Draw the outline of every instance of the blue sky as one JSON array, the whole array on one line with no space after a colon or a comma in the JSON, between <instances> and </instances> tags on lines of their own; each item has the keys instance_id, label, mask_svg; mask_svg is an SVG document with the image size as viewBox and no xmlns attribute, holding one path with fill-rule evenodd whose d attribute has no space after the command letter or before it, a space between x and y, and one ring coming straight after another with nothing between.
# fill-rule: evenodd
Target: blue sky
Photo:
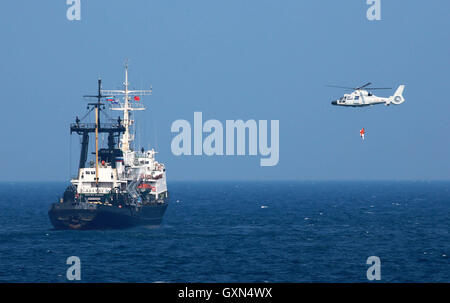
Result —
<instances>
[{"instance_id":1,"label":"blue sky","mask_svg":"<svg viewBox=\"0 0 450 303\"><path fill-rule=\"evenodd\" d=\"M95 93L97 76L102 76L105 88L117 88L123 80L123 62L128 57L130 64L130 80L133 86L146 88L152 83L154 95L144 98L149 110L136 116L140 140L157 147L159 160L167 164L168 180L421 180L450 179L450 142L449 55L450 1L381 1L382 20L369 22L366 18L367 5L364 0L341 1L236 1L137 1L82 1L81 21L67 21L65 1L8 1L2 1L0 12L2 112L3 127L0 153L3 163L0 173L0 181L64 181L76 171L79 149L79 137L69 135L69 123L86 112L82 94ZM175 157L170 150L172 121L179 119L193 120L194 111L203 111L203 119L232 120L280 120L280 161L276 167L259 167L259 156L231 157ZM377 86L395 87L402 83L406 84L405 103L399 106L378 106L367 108L337 108L330 105L331 100L340 97L342 90L323 87L327 84L354 86L371 81ZM362 126L368 132L363 145L358 133ZM382 91L379 95L389 95L394 91Z\"/></svg>"}]
</instances>

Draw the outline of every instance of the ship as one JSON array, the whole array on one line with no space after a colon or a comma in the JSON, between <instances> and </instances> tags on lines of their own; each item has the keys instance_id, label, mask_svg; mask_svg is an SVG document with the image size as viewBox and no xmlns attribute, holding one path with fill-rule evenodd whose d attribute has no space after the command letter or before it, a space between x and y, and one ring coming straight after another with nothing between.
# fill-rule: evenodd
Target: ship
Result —
<instances>
[{"instance_id":1,"label":"ship","mask_svg":"<svg viewBox=\"0 0 450 303\"><path fill-rule=\"evenodd\" d=\"M70 123L70 134L78 134L81 138L81 150L77 175L73 177L61 197L51 205L48 213L50 221L55 229L119 229L137 226L159 226L169 203L169 194L167 189L165 165L157 161L155 157L156 153L154 149L142 149L135 150L134 137L134 121L132 117L132 112L145 110L140 97L152 94L152 90L138 90L130 89L128 78L128 64L125 64L125 79L122 90L102 90L102 80L98 78L98 91L96 95L87 95L83 97L97 99L87 105L88 112L80 119L76 116L75 123ZM88 161L89 142L91 133L95 136L95 149L91 154L92 160ZM99 134L107 135L106 146L99 147ZM109 110L122 112L116 118L112 118L105 112ZM86 118L95 114L95 123L88 123ZM107 117L106 122L102 122L102 115Z\"/></svg>"}]
</instances>

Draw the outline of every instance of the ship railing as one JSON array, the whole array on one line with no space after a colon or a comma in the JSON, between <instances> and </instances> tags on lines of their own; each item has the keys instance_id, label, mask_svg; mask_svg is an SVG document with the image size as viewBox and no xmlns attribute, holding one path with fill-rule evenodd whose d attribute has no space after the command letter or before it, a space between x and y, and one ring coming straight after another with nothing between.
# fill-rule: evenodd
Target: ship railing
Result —
<instances>
[{"instance_id":1,"label":"ship railing","mask_svg":"<svg viewBox=\"0 0 450 303\"><path fill-rule=\"evenodd\" d=\"M72 123L71 122L70 127L72 131L91 130L94 129L95 131L96 124L94 123L82 123L78 122L80 123ZM113 129L122 130L124 129L124 126L120 123L117 122L113 123L100 123L99 128L99 130L106 129L104 130L109 130Z\"/></svg>"}]
</instances>

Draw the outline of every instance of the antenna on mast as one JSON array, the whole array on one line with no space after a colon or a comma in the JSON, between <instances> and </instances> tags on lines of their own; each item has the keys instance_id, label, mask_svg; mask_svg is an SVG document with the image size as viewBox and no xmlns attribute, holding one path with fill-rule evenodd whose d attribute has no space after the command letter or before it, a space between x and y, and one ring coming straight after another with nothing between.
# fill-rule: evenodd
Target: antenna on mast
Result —
<instances>
[{"instance_id":1,"label":"antenna on mast","mask_svg":"<svg viewBox=\"0 0 450 303\"><path fill-rule=\"evenodd\" d=\"M124 63L125 70L125 74L124 89L120 90L101 90L102 93L109 95L118 96L122 96L123 101L118 103L120 105L117 107L111 107L111 110L119 110L123 111L123 124L125 128L125 131L121 139L121 145L120 147L123 152L127 152L131 151L130 147L130 143L134 140L134 135L130 134L130 129L134 121L130 119L131 113L132 111L141 110L145 110L145 107L131 103L130 95L134 95L136 101L140 100L139 96L152 95L152 89L148 90L129 90L128 71L128 58Z\"/></svg>"}]
</instances>

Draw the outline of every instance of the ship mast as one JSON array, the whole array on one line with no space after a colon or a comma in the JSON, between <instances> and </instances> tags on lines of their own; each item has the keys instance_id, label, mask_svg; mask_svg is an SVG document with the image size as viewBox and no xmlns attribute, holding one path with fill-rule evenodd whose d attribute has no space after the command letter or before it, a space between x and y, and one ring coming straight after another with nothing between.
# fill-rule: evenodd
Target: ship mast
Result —
<instances>
[{"instance_id":1,"label":"ship mast","mask_svg":"<svg viewBox=\"0 0 450 303\"><path fill-rule=\"evenodd\" d=\"M105 104L101 103L101 99L104 97L101 92L101 79L98 79L98 94L96 95L85 95L84 97L94 98L98 98L96 103L89 103L88 106L93 106L95 109L95 166L96 176L95 178L96 182L97 187L98 185L99 178L98 153L98 138L100 123L100 118L99 111L101 110L101 106Z\"/></svg>"},{"instance_id":2,"label":"ship mast","mask_svg":"<svg viewBox=\"0 0 450 303\"><path fill-rule=\"evenodd\" d=\"M130 121L129 94L128 85L129 87L128 76L128 67L126 64L125 69L125 79L124 86L125 90L124 95L124 110L123 108L124 115L124 119L125 131L122 138L122 151L128 151L130 150L129 146L130 142L130 127L132 122Z\"/></svg>"},{"instance_id":3,"label":"ship mast","mask_svg":"<svg viewBox=\"0 0 450 303\"><path fill-rule=\"evenodd\" d=\"M107 95L111 95L116 96L118 95L123 96L123 102L119 102L119 107L112 107L111 110L119 110L123 111L123 123L125 130L122 136L120 143L120 149L125 153L131 151L130 144L134 139L134 136L130 134L130 128L134 122L130 117L132 111L139 110L145 110L145 107L133 105L131 102L130 95L138 96L151 95L152 93L152 89L148 90L129 90L128 73L128 63L125 63L125 75L124 90L102 90L101 92Z\"/></svg>"},{"instance_id":4,"label":"ship mast","mask_svg":"<svg viewBox=\"0 0 450 303\"><path fill-rule=\"evenodd\" d=\"M99 176L98 173L98 139L99 121L99 112L98 114L99 109L98 106L95 106L95 147L95 161L96 165L95 169L96 173L96 179L95 177L96 183L97 187L98 185Z\"/></svg>"}]
</instances>

